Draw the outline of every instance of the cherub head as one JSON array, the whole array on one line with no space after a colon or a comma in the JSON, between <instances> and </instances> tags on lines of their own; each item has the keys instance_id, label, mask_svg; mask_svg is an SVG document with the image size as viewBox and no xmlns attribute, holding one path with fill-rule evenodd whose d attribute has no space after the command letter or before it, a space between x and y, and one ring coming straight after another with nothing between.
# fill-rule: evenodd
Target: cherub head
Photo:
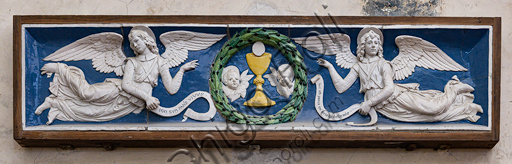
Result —
<instances>
[{"instance_id":1,"label":"cherub head","mask_svg":"<svg viewBox=\"0 0 512 164\"><path fill-rule=\"evenodd\" d=\"M292 65L286 64L282 64L284 65L279 66L277 75L277 79L281 86L292 86L292 82L294 77L294 72L291 66Z\"/></svg>"},{"instance_id":2,"label":"cherub head","mask_svg":"<svg viewBox=\"0 0 512 164\"><path fill-rule=\"evenodd\" d=\"M240 79L239 70L236 66L229 66L225 68L224 67L222 74L222 82L231 89L235 90L236 89L237 89L240 83Z\"/></svg>"},{"instance_id":3,"label":"cherub head","mask_svg":"<svg viewBox=\"0 0 512 164\"><path fill-rule=\"evenodd\" d=\"M361 62L365 56L366 58L366 55L371 56L376 56L383 57L383 51L381 34L377 34L375 31L381 32L378 29L374 28L364 28L360 33L358 37L357 56L357 57Z\"/></svg>"},{"instance_id":4,"label":"cherub head","mask_svg":"<svg viewBox=\"0 0 512 164\"><path fill-rule=\"evenodd\" d=\"M157 54L159 54L154 35L151 30L147 27L143 26L137 26L133 28L132 29L128 36L130 42L130 46L134 51L135 54L138 55L142 54L146 49L147 47L152 53Z\"/></svg>"}]
</instances>

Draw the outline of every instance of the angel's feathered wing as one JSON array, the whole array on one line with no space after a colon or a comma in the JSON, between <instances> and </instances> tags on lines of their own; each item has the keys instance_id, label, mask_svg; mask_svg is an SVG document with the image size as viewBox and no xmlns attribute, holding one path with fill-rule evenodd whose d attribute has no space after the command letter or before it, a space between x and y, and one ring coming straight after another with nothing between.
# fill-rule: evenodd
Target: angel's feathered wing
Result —
<instances>
[{"instance_id":1,"label":"angel's feathered wing","mask_svg":"<svg viewBox=\"0 0 512 164\"><path fill-rule=\"evenodd\" d=\"M166 48L165 52L161 56L167 60L171 67L175 67L179 65L185 61L188 57L188 52L189 50L193 51L202 50L207 48L211 46L223 38L226 34L211 34L195 32L185 31L170 31L172 32L167 32L160 35L160 40L165 47Z\"/></svg>"},{"instance_id":2,"label":"angel's feathered wing","mask_svg":"<svg viewBox=\"0 0 512 164\"><path fill-rule=\"evenodd\" d=\"M263 77L268 79L269 83L270 81L271 86L275 86L280 84L278 83L277 78L277 74L278 72L272 67L270 67L271 73L269 74L264 75Z\"/></svg>"},{"instance_id":3,"label":"angel's feathered wing","mask_svg":"<svg viewBox=\"0 0 512 164\"><path fill-rule=\"evenodd\" d=\"M43 60L48 61L67 61L92 60L93 67L98 71L104 73L108 73L115 72L117 76L122 76L126 57L122 50L122 43L123 39L122 35L116 33L110 32L105 32L87 36L61 48L55 52L44 58Z\"/></svg>"},{"instance_id":4,"label":"angel's feathered wing","mask_svg":"<svg viewBox=\"0 0 512 164\"><path fill-rule=\"evenodd\" d=\"M348 35L339 33L334 33L332 34L326 34L315 36L297 38L293 38L294 41L310 51L320 54L329 55L336 55L336 62L340 67L348 69L352 67L357 61L357 57L353 54L350 49L350 38Z\"/></svg>"},{"instance_id":5,"label":"angel's feathered wing","mask_svg":"<svg viewBox=\"0 0 512 164\"><path fill-rule=\"evenodd\" d=\"M249 84L249 80L253 78L255 76L253 75L246 75L248 74L248 70L244 70L246 71L243 71L240 77L241 77L240 80L240 85L237 90L238 90L239 93L242 98L245 98L247 87L248 89Z\"/></svg>"},{"instance_id":6,"label":"angel's feathered wing","mask_svg":"<svg viewBox=\"0 0 512 164\"><path fill-rule=\"evenodd\" d=\"M394 72L394 80L402 80L408 77L414 72L414 68L417 66L429 69L433 69L443 71L467 71L467 69L462 66L449 57L449 56L436 46L433 44L418 37L404 35L396 37L395 42L399 49L399 55L394 58L390 63L392 65Z\"/></svg>"}]
</instances>

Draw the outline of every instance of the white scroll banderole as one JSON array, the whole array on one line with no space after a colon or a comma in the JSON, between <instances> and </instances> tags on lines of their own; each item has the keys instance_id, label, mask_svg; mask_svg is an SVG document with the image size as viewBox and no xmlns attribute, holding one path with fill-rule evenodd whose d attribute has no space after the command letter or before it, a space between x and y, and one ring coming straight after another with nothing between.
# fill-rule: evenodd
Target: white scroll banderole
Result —
<instances>
[{"instance_id":1,"label":"white scroll banderole","mask_svg":"<svg viewBox=\"0 0 512 164\"><path fill-rule=\"evenodd\" d=\"M336 113L330 112L325 109L323 103L324 81L321 75L319 74L318 74L312 78L311 82L316 85L315 107L315 108L317 112L324 120L333 121L338 121L343 120L351 116L359 110L361 105L359 104L355 104L344 110ZM356 126L369 126L374 125L377 121L377 114L375 110L371 109L369 113L371 120L370 122L362 124L355 124L352 122L348 122L347 125Z\"/></svg>"},{"instance_id":2,"label":"white scroll banderole","mask_svg":"<svg viewBox=\"0 0 512 164\"><path fill-rule=\"evenodd\" d=\"M163 117L171 117L175 116L179 114L184 110L187 109L184 114L182 122L186 121L188 117L189 118L196 120L203 121L207 121L212 119L216 113L216 109L213 103L211 96L208 92L202 91L195 91L188 96L178 104L176 106L169 108L162 107L160 106L156 109L151 111ZM209 105L209 109L208 112L204 113L199 113L187 107L198 98L202 98L206 99Z\"/></svg>"}]
</instances>

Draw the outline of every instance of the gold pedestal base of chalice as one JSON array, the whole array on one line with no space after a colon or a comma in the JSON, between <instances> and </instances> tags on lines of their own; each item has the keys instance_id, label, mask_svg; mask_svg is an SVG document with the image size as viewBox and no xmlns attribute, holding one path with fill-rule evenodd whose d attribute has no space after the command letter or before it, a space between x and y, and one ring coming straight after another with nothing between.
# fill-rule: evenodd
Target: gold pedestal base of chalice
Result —
<instances>
[{"instance_id":1,"label":"gold pedestal base of chalice","mask_svg":"<svg viewBox=\"0 0 512 164\"><path fill-rule=\"evenodd\" d=\"M256 107L267 107L275 105L276 103L265 95L263 91L262 85L264 84L264 79L262 78L262 74L265 73L270 63L272 56L272 54L268 53L264 53L263 55L259 56L257 56L253 53L249 53L246 55L246 59L250 69L256 76L256 77L253 81L253 82L257 87L255 93L255 95L249 100L245 102L244 103L245 106Z\"/></svg>"}]
</instances>

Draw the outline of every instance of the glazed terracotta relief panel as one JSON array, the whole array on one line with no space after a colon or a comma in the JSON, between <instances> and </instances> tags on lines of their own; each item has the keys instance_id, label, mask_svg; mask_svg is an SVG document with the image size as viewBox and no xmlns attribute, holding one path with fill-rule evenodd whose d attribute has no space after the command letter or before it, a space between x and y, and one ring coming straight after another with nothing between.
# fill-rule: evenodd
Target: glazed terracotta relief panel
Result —
<instances>
[{"instance_id":1,"label":"glazed terracotta relief panel","mask_svg":"<svg viewBox=\"0 0 512 164\"><path fill-rule=\"evenodd\" d=\"M462 130L491 131L492 104L491 89L493 27L486 25L350 25L238 24L99 24L23 24L22 29L22 67L23 91L22 114L23 130L146 130L150 131L169 130L215 130L226 126L224 122L260 125L260 129L273 131L292 130L297 127L312 130L326 130L318 127L323 125L331 130Z\"/></svg>"}]
</instances>

